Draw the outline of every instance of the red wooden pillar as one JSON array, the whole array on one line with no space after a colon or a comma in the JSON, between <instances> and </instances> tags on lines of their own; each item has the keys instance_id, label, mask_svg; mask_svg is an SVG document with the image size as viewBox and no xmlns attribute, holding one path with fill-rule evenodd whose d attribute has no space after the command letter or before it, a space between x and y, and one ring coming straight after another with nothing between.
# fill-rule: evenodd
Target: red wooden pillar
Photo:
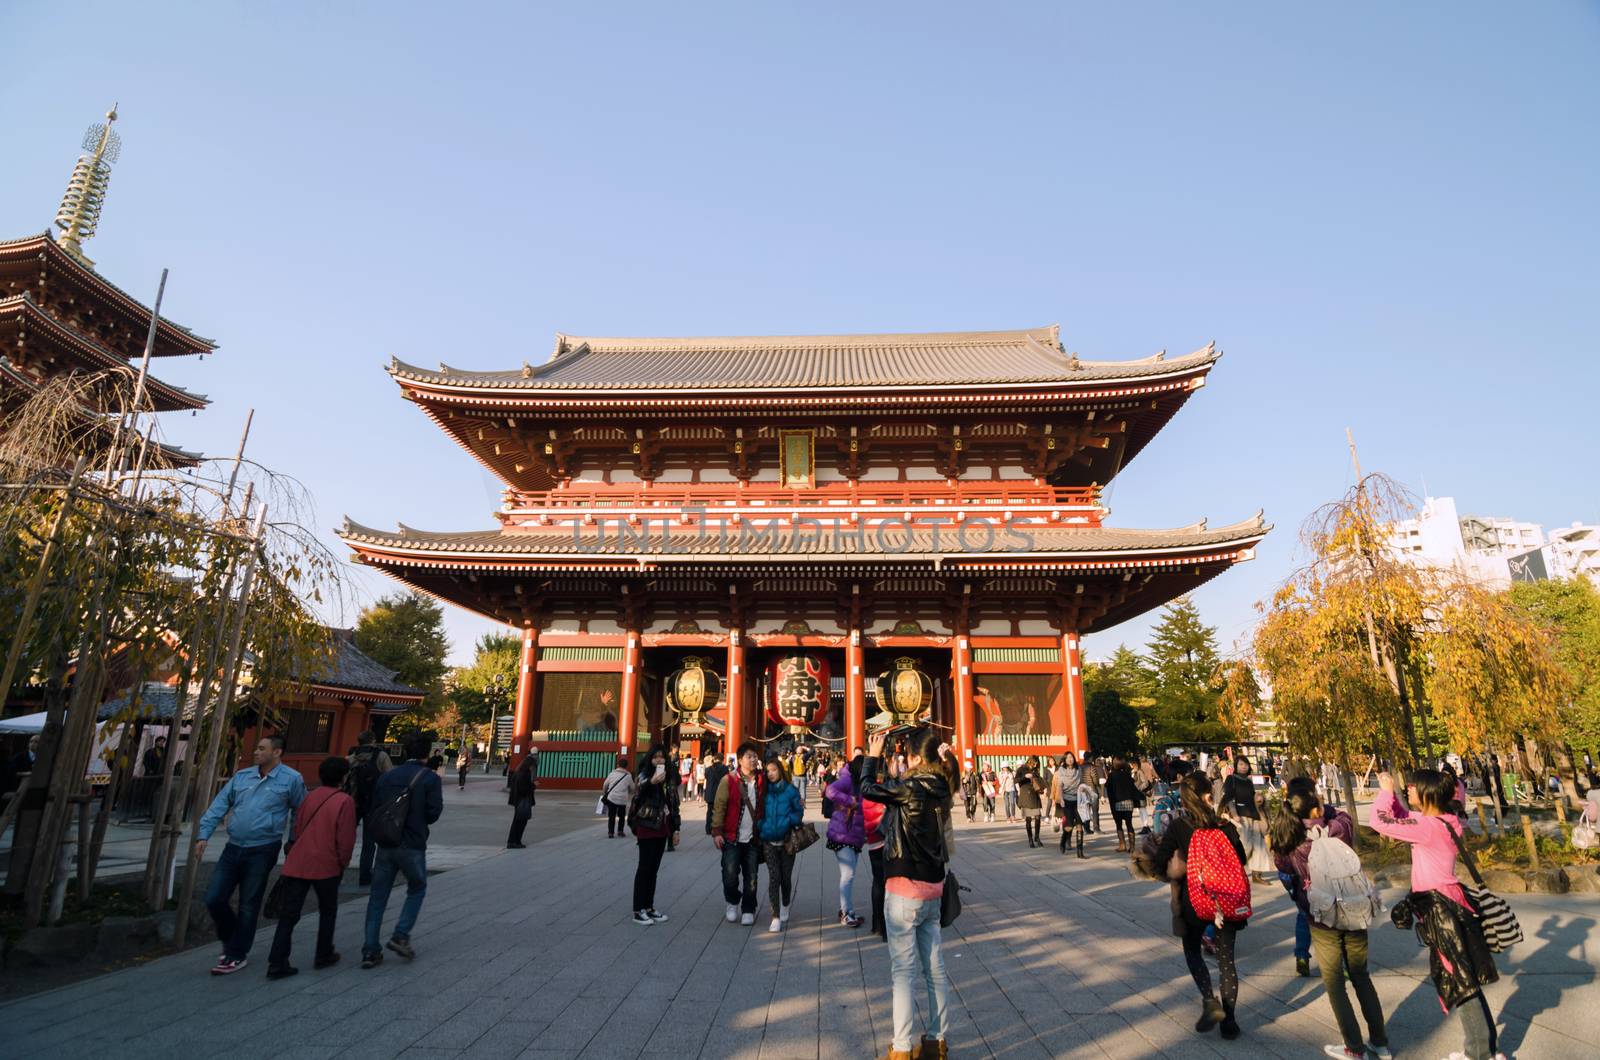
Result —
<instances>
[{"instance_id":1,"label":"red wooden pillar","mask_svg":"<svg viewBox=\"0 0 1600 1060\"><path fill-rule=\"evenodd\" d=\"M538 630L532 626L523 630L522 647L517 690L515 702L511 754L509 758L510 768L516 770L530 745L534 722L535 693L537 677L536 666Z\"/></svg>"},{"instance_id":2,"label":"red wooden pillar","mask_svg":"<svg viewBox=\"0 0 1600 1060\"><path fill-rule=\"evenodd\" d=\"M955 692L955 738L963 771L974 768L976 764L976 725L971 663L970 639L964 630L958 630L953 663L953 676Z\"/></svg>"},{"instance_id":3,"label":"red wooden pillar","mask_svg":"<svg viewBox=\"0 0 1600 1060\"><path fill-rule=\"evenodd\" d=\"M845 725L844 732L847 742L845 751L847 755L853 754L856 747L866 748L866 701L864 652L860 642L860 631L852 628L846 648Z\"/></svg>"},{"instance_id":4,"label":"red wooden pillar","mask_svg":"<svg viewBox=\"0 0 1600 1060\"><path fill-rule=\"evenodd\" d=\"M619 730L620 752L625 757L629 756L637 730L637 704L639 685L640 644L638 631L628 630L623 655L624 665L621 690L621 704L619 714Z\"/></svg>"},{"instance_id":5,"label":"red wooden pillar","mask_svg":"<svg viewBox=\"0 0 1600 1060\"><path fill-rule=\"evenodd\" d=\"M1067 632L1062 639L1062 658L1065 696L1067 701L1069 736L1075 754L1081 757L1089 748L1086 715L1086 707L1082 679L1082 664L1078 635L1074 632Z\"/></svg>"},{"instance_id":6,"label":"red wooden pillar","mask_svg":"<svg viewBox=\"0 0 1600 1060\"><path fill-rule=\"evenodd\" d=\"M727 658L726 733L724 743L724 756L732 754L744 737L745 678L744 671L745 651L740 630L730 630Z\"/></svg>"}]
</instances>

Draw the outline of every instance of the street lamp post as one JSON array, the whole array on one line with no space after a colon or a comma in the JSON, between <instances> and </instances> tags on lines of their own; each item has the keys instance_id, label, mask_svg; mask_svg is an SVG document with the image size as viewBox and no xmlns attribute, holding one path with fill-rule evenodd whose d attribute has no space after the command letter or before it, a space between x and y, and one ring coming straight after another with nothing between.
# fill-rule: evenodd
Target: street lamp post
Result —
<instances>
[{"instance_id":1,"label":"street lamp post","mask_svg":"<svg viewBox=\"0 0 1600 1060\"><path fill-rule=\"evenodd\" d=\"M488 775L493 760L495 740L497 735L499 710L495 709L495 705L508 695L508 679L504 673L497 673L492 676L490 683L494 694L490 697L491 705L490 732L485 756L484 771Z\"/></svg>"}]
</instances>

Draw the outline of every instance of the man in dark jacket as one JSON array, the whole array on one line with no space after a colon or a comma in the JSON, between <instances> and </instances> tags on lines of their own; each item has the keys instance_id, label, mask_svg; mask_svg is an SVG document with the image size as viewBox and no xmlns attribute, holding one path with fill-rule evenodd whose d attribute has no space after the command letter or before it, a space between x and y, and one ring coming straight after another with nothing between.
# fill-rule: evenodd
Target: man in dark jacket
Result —
<instances>
[{"instance_id":1,"label":"man in dark jacket","mask_svg":"<svg viewBox=\"0 0 1600 1060\"><path fill-rule=\"evenodd\" d=\"M438 820L443 810L442 785L439 777L425 766L431 750L431 738L421 734L410 737L405 744L406 761L382 774L373 790L373 814L402 798L406 800L406 816L398 847L377 846L367 911L361 967L373 968L384 959L378 940L385 910L396 875L403 875L407 882L406 898L387 948L408 961L416 955L409 941L426 891L426 848L430 825Z\"/></svg>"},{"instance_id":2,"label":"man in dark jacket","mask_svg":"<svg viewBox=\"0 0 1600 1060\"><path fill-rule=\"evenodd\" d=\"M372 805L373 791L380 776L394 767L388 754L378 745L375 732L368 730L360 733L357 746L351 749L348 758L351 768L345 779L345 789L355 801L357 820L361 822L362 838L358 869L358 884L365 887L371 885L376 846L364 821Z\"/></svg>"},{"instance_id":3,"label":"man in dark jacket","mask_svg":"<svg viewBox=\"0 0 1600 1060\"><path fill-rule=\"evenodd\" d=\"M706 835L712 835L712 820L714 813L715 796L723 779L729 772L727 765L713 753L708 753L706 757L707 763L703 793L707 809L706 826Z\"/></svg>"},{"instance_id":4,"label":"man in dark jacket","mask_svg":"<svg viewBox=\"0 0 1600 1060\"><path fill-rule=\"evenodd\" d=\"M720 783L712 799L712 827L714 843L721 855L721 876L726 904L725 917L730 924L736 919L746 927L754 924L758 875L759 827L764 806L767 781L765 771L761 769L759 748L754 742L747 741L739 746L737 754L738 769L727 774Z\"/></svg>"},{"instance_id":5,"label":"man in dark jacket","mask_svg":"<svg viewBox=\"0 0 1600 1060\"><path fill-rule=\"evenodd\" d=\"M523 836L534 806L536 789L535 770L536 758L531 754L525 757L511 778L508 802L514 809L513 820L506 845L508 849L524 849Z\"/></svg>"}]
</instances>

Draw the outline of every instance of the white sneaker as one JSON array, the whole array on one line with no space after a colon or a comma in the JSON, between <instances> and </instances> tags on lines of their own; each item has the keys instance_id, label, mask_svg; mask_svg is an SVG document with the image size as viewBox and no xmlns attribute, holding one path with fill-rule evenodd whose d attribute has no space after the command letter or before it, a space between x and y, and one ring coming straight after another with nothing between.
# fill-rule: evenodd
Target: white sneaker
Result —
<instances>
[{"instance_id":1,"label":"white sneaker","mask_svg":"<svg viewBox=\"0 0 1600 1060\"><path fill-rule=\"evenodd\" d=\"M739 918L739 910L737 905L733 904L728 904L725 910L725 918L727 922L731 924L737 922Z\"/></svg>"},{"instance_id":2,"label":"white sneaker","mask_svg":"<svg viewBox=\"0 0 1600 1060\"><path fill-rule=\"evenodd\" d=\"M1380 1060L1393 1060L1393 1055L1390 1049L1386 1046L1377 1046L1367 1043L1367 1049Z\"/></svg>"},{"instance_id":3,"label":"white sneaker","mask_svg":"<svg viewBox=\"0 0 1600 1060\"><path fill-rule=\"evenodd\" d=\"M778 918L773 918L769 924L768 933L780 933L783 929L783 922Z\"/></svg>"},{"instance_id":4,"label":"white sneaker","mask_svg":"<svg viewBox=\"0 0 1600 1060\"><path fill-rule=\"evenodd\" d=\"M787 904L780 907L780 913L779 920L785 924L790 920L790 908Z\"/></svg>"},{"instance_id":5,"label":"white sneaker","mask_svg":"<svg viewBox=\"0 0 1600 1060\"><path fill-rule=\"evenodd\" d=\"M755 921L754 913L743 913L740 918L740 924L743 926L752 926Z\"/></svg>"}]
</instances>

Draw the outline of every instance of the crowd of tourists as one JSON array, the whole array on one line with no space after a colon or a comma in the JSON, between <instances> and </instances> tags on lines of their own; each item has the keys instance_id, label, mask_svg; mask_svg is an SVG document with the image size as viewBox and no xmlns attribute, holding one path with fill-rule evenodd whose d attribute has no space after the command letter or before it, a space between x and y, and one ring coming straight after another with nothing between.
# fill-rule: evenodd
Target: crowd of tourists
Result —
<instances>
[{"instance_id":1,"label":"crowd of tourists","mask_svg":"<svg viewBox=\"0 0 1600 1060\"><path fill-rule=\"evenodd\" d=\"M1085 836L1099 832L1108 811L1118 845L1147 875L1169 882L1173 930L1201 1002L1195 1032L1239 1038L1237 938L1255 912L1252 884L1278 883L1295 907L1294 954L1297 974L1310 978L1313 959L1342 1040L1324 1048L1330 1057L1389 1060L1385 1015L1368 970L1368 934L1385 912L1354 848L1355 822L1339 801L1343 778L1263 760L1260 769L1246 756L1075 756L963 769L935 729L879 734L849 757L801 750L765 756L755 742L740 744L730 761L678 759L659 744L605 777L597 806L611 839L631 835L638 849L631 899L632 922L646 928L669 920L658 906L657 883L664 855L680 843L685 803L699 800L718 860L727 924L757 924L760 871L766 867L766 931L781 934L791 924L796 860L820 840L837 864L837 925L868 930L886 943L894 1025L889 1060L946 1056L948 979L941 954L941 931L959 911L959 888L950 872L957 798L968 822L1021 821L1027 849L1044 848L1043 821L1050 820L1059 854L1086 858ZM228 837L204 896L223 950L211 972L226 976L244 969L264 902L278 918L265 973L273 980L298 974L290 962L293 932L310 893L319 901L314 968L339 963L333 941L340 879L353 858L368 893L360 967L375 969L387 953L414 960L412 938L427 890L427 835L443 810L441 779L425 736L408 741L397 764L368 732L350 754L321 761L315 790L282 762L283 738L262 738L251 765L229 779L198 824L198 853L226 818ZM1498 979L1494 955L1520 937L1508 909L1488 892L1458 882L1458 860L1478 877L1463 839L1466 787L1449 762L1442 769L1414 769L1403 783L1380 771L1369 825L1412 849L1411 891L1388 916L1428 948L1431 980L1442 1008L1460 1022L1464 1060L1492 1060L1499 1055L1495 1018L1481 987ZM513 822L507 848L519 849L536 792L537 757L529 756L507 779ZM398 879L407 883L400 915L386 941L380 927ZM806 820L809 789L815 788L826 824L822 835ZM865 851L871 895L858 912L855 894ZM915 993L925 994L923 1035L914 1043ZM265 887L281 851L286 855L270 896ZM1276 789L1271 812L1264 790Z\"/></svg>"}]
</instances>

